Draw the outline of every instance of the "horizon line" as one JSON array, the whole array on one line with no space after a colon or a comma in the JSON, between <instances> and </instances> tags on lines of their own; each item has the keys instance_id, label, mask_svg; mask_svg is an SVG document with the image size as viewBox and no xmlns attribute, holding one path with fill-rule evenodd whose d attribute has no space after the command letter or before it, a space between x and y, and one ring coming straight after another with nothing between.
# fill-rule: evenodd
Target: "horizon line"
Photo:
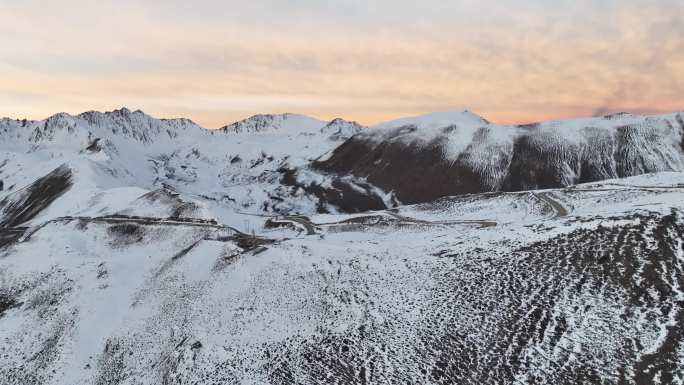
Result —
<instances>
[{"instance_id":1,"label":"horizon line","mask_svg":"<svg viewBox=\"0 0 684 385\"><path fill-rule=\"evenodd\" d=\"M673 114L684 114L684 108L680 110L661 110L623 109L608 110L593 114L563 115L556 118L531 120L501 121L491 120L487 117L468 108L439 109L428 112L413 114L402 114L388 120L381 120L368 124L362 123L356 120L339 116L329 119L310 114L295 112L274 112L252 113L245 117L217 127L207 127L198 123L194 119L183 116L162 117L146 112L140 108L130 108L126 106L121 106L117 108L97 110L91 109L77 113L62 111L51 114L44 118L36 118L4 116L0 118L18 121L25 121L37 122L46 120L61 114L65 114L74 117L88 113L100 113L104 114L125 111L132 113L141 113L154 119L161 120L188 120L200 127L207 130L218 130L236 123L242 122L258 116L269 116L296 115L325 122L329 122L339 119L359 124L363 127L368 128L401 119L421 117L434 114L459 112L473 114L485 120L490 124L505 126L520 126L548 122L577 120L578 119L601 118L624 114L647 117L654 117Z\"/></svg>"}]
</instances>

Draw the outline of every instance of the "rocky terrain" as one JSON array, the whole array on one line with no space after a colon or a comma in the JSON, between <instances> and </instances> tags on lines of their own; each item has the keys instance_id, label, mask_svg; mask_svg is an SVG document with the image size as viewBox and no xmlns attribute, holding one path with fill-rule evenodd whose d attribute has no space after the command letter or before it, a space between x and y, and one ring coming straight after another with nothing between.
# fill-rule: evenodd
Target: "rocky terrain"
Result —
<instances>
[{"instance_id":1,"label":"rocky terrain","mask_svg":"<svg viewBox=\"0 0 684 385\"><path fill-rule=\"evenodd\" d=\"M298 115L261 115L215 130L206 130L186 119L158 120L138 111L123 109L105 113L59 114L42 121L0 120L0 384L365 384L418 383L437 384L684 384L684 165L682 113L650 117L621 115L519 126L496 126L469 112L455 111L399 120L368 128L340 119L326 122Z\"/></svg>"},{"instance_id":2,"label":"rocky terrain","mask_svg":"<svg viewBox=\"0 0 684 385\"><path fill-rule=\"evenodd\" d=\"M402 203L418 203L449 195L501 191L519 191L543 188L564 187L577 184L665 171L684 171L684 114L677 114L649 117L620 114L596 118L550 122L521 126L500 126L491 124L469 111L438 114L386 123L365 131L335 149L331 155L314 163L317 169L343 175L353 175L385 190L393 191Z\"/></svg>"}]
</instances>

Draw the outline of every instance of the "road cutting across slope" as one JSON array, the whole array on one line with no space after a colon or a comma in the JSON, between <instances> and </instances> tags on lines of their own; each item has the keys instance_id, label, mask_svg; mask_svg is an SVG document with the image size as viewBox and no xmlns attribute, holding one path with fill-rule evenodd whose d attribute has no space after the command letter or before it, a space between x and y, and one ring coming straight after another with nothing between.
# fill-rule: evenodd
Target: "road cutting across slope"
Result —
<instances>
[{"instance_id":1,"label":"road cutting across slope","mask_svg":"<svg viewBox=\"0 0 684 385\"><path fill-rule=\"evenodd\" d=\"M410 223L414 224L431 225L441 225L445 226L452 225L471 225L473 224L478 225L482 228L493 227L497 226L497 222L493 221L483 220L462 220L440 221L431 221L421 220L404 216L397 213L391 210L384 212L402 222Z\"/></svg>"},{"instance_id":2,"label":"road cutting across slope","mask_svg":"<svg viewBox=\"0 0 684 385\"><path fill-rule=\"evenodd\" d=\"M533 192L533 194L537 199L541 201L549 207L555 212L553 218L558 218L568 216L569 212L565 207L553 198L551 197L549 192Z\"/></svg>"}]
</instances>

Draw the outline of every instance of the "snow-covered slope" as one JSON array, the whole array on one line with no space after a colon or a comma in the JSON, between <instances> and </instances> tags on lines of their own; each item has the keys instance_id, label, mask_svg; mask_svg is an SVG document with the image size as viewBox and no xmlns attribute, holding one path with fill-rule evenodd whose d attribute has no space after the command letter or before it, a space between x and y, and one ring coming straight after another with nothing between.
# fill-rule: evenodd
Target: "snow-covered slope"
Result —
<instances>
[{"instance_id":1,"label":"snow-covered slope","mask_svg":"<svg viewBox=\"0 0 684 385\"><path fill-rule=\"evenodd\" d=\"M327 123L325 122L302 115L286 113L277 115L267 114L256 115L241 121L236 122L221 128L221 131L232 133L242 133L246 134L265 133L271 133L275 131L281 131L285 133L295 133L299 134L304 133L310 133L319 129Z\"/></svg>"},{"instance_id":2,"label":"snow-covered slope","mask_svg":"<svg viewBox=\"0 0 684 385\"><path fill-rule=\"evenodd\" d=\"M522 126L496 126L465 110L394 121L367 130L339 118L329 123L293 114L254 117L213 132L184 119L164 120L123 109L106 113L59 114L43 121L0 120L0 384L376 384L399 383L452 384L546 384L550 383L665 384L684 382L684 177L681 146L684 123L681 114L647 117L624 115ZM502 192L540 186L542 190ZM420 203L402 206L397 198ZM653 172L623 179L608 178Z\"/></svg>"},{"instance_id":3,"label":"snow-covered slope","mask_svg":"<svg viewBox=\"0 0 684 385\"><path fill-rule=\"evenodd\" d=\"M137 188L148 192L163 189L183 194L187 199L199 201L202 206L214 208L214 215L222 216L222 222L242 225L251 218L234 213L304 212L314 212L319 199L281 184L282 173L278 169L301 167L334 148L361 128L353 123L340 120L326 122L294 114L257 116L231 125L235 130L207 130L186 119L155 119L141 112L123 108L112 112L88 112L75 116L61 113L42 121L21 121L6 119L0 120L0 197L28 184L62 164L72 170L74 182L70 196L79 198L72 200L74 207L64 207L63 215L73 215L82 200L114 189Z\"/></svg>"},{"instance_id":4,"label":"snow-covered slope","mask_svg":"<svg viewBox=\"0 0 684 385\"><path fill-rule=\"evenodd\" d=\"M674 114L646 117L627 114L620 114L602 117L549 122L523 126L501 126L492 124L467 111L453 111L399 120L372 127L355 136L315 163L317 169L342 175L355 175L386 191L395 193L399 201L406 203L425 202L442 196L493 191L518 191L531 189L569 186L574 184L662 171L684 171L684 114Z\"/></svg>"},{"instance_id":5,"label":"snow-covered slope","mask_svg":"<svg viewBox=\"0 0 684 385\"><path fill-rule=\"evenodd\" d=\"M683 241L684 173L666 173L566 189L504 194L471 195L385 211L351 215L291 216L261 219L261 239L209 221L108 215L57 218L32 228L0 249L0 375L4 384L123 384L202 383L292 384L479 383L511 384L565 383L652 384L675 383L683 377L684 321ZM161 203L168 198L147 197Z\"/></svg>"},{"instance_id":6,"label":"snow-covered slope","mask_svg":"<svg viewBox=\"0 0 684 385\"><path fill-rule=\"evenodd\" d=\"M340 118L336 118L321 128L321 132L327 134L331 140L338 140L342 139L346 140L362 131L363 127L359 123L352 121L348 121Z\"/></svg>"}]
</instances>

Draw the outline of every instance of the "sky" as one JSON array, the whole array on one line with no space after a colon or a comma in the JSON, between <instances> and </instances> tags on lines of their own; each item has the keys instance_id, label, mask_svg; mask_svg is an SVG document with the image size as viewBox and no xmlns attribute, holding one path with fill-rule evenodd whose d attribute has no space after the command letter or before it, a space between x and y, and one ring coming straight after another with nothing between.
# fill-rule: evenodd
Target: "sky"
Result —
<instances>
[{"instance_id":1,"label":"sky","mask_svg":"<svg viewBox=\"0 0 684 385\"><path fill-rule=\"evenodd\" d=\"M324 119L343 118L371 124L398 117L452 109L468 109L496 123L526 123L550 119L598 115L619 111L652 113L684 111L684 1L678 0L478 0L260 0L146 0L90 1L0 0L0 117L42 119L58 112L77 113L90 110L110 110L124 106L160 117L187 117L210 129L259 113L300 113Z\"/></svg>"}]
</instances>

